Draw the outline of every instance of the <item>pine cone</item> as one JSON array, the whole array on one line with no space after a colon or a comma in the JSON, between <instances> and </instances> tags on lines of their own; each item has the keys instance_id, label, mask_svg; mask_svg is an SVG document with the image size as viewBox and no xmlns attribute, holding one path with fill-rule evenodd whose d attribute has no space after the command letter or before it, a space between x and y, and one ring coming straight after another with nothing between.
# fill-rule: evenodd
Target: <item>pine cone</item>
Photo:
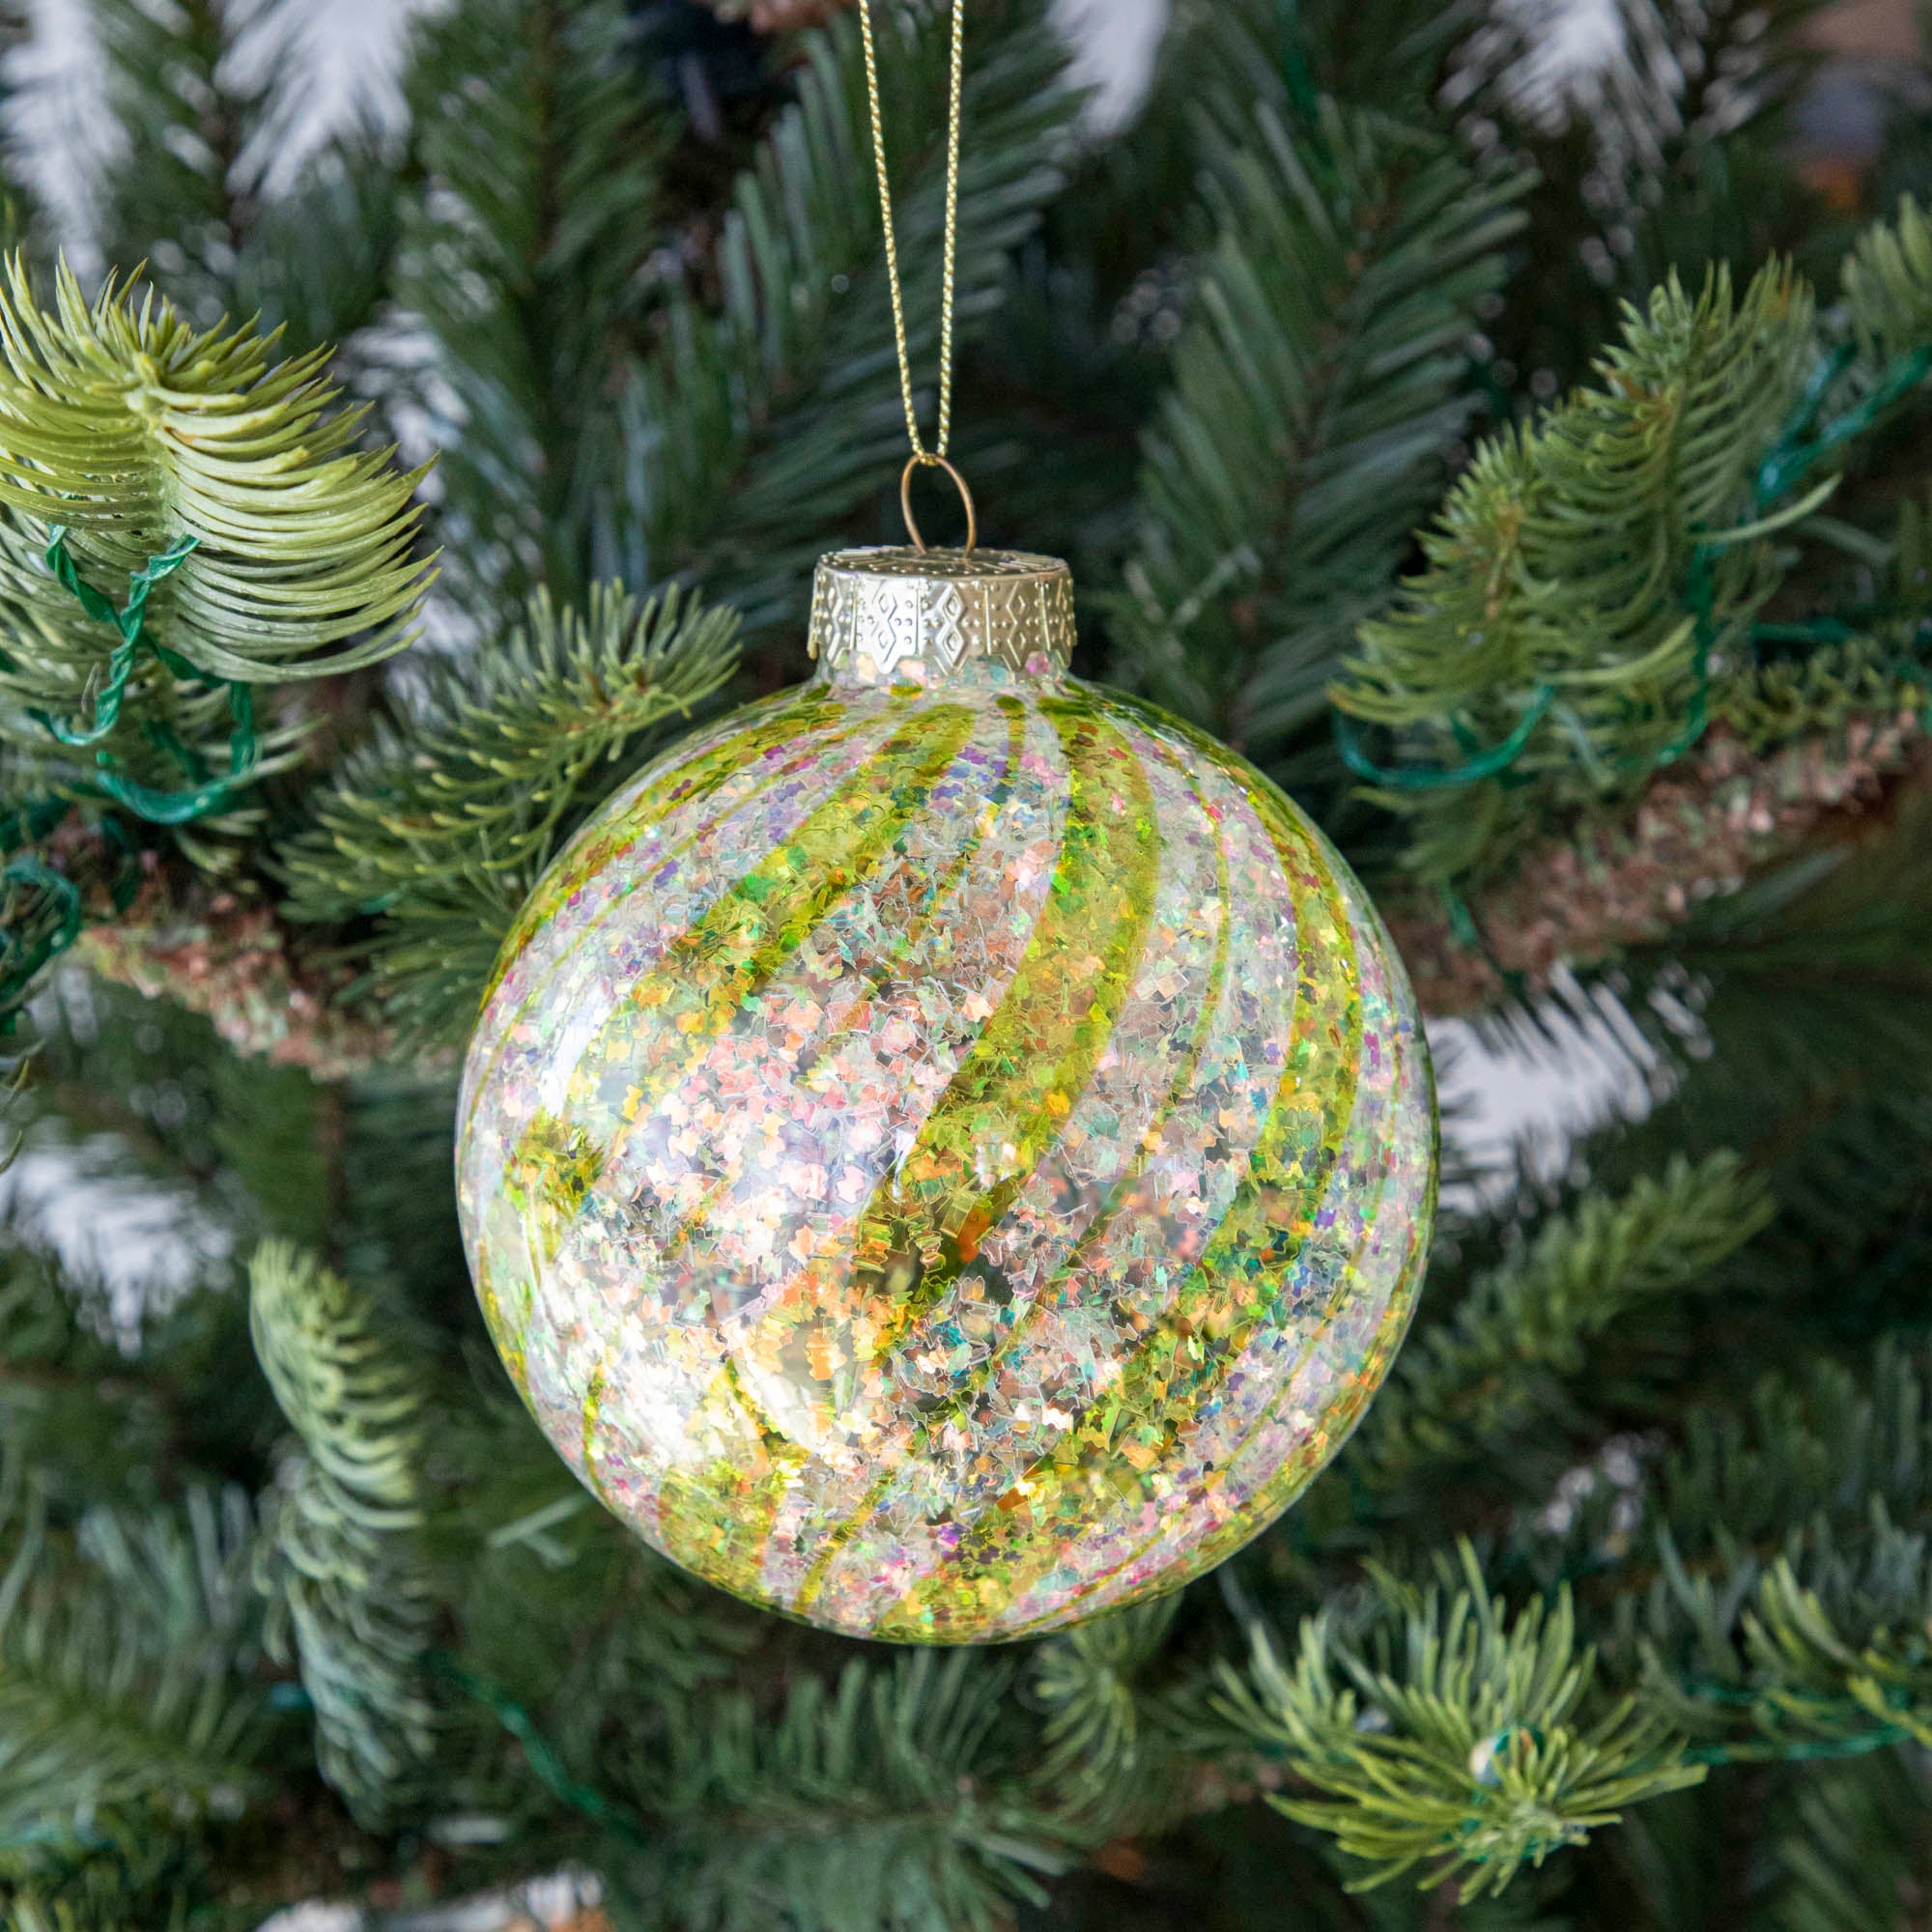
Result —
<instances>
[{"instance_id":1,"label":"pine cone","mask_svg":"<svg viewBox=\"0 0 1932 1932\"><path fill-rule=\"evenodd\" d=\"M724 19L747 19L756 32L770 34L798 30L821 23L847 7L851 0L708 0L714 10Z\"/></svg>"}]
</instances>

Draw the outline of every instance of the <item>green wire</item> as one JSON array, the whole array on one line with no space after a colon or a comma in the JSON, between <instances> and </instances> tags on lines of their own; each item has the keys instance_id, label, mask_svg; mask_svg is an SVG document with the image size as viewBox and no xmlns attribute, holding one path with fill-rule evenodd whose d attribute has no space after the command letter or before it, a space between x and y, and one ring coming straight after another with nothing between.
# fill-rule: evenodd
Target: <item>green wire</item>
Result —
<instances>
[{"instance_id":1,"label":"green wire","mask_svg":"<svg viewBox=\"0 0 1932 1932\"><path fill-rule=\"evenodd\" d=\"M146 727L146 735L195 781L182 790L168 790L146 784L123 773L117 758L100 744L118 725L131 678L144 649L179 680L213 683L186 658L146 636L147 607L152 590L185 562L201 539L188 534L130 576L128 601L119 611L103 593L81 578L68 546L68 529L54 526L44 555L49 568L91 618L114 628L120 639L109 658L107 679L95 700L91 721L65 723L38 709L29 714L58 742L71 749L95 749L95 789L150 824L180 825L198 819L226 805L252 779L259 761L252 688L242 681L227 681L231 724L229 771L221 778L204 779L198 757L169 727L156 721Z\"/></svg>"},{"instance_id":2,"label":"green wire","mask_svg":"<svg viewBox=\"0 0 1932 1932\"><path fill-rule=\"evenodd\" d=\"M436 1673L493 1712L501 1727L521 1745L533 1773L556 1800L637 1847L644 1850L650 1843L629 1811L598 1790L575 1778L526 1710L501 1690L465 1668L444 1653L437 1653L430 1661Z\"/></svg>"},{"instance_id":3,"label":"green wire","mask_svg":"<svg viewBox=\"0 0 1932 1932\"><path fill-rule=\"evenodd\" d=\"M151 786L127 775L104 743L120 725L130 684L144 650L177 679L209 682L191 662L147 636L148 604L153 590L185 562L200 541L187 534L130 575L126 604L120 609L80 575L68 545L68 529L55 526L43 554L50 571L92 619L112 628L118 639L89 716L66 722L36 708L29 715L62 747L95 753L94 790L150 824L181 825L208 815L251 781L259 760L252 688L237 680L227 683L232 724L229 772L210 780L197 754L162 723L151 722L144 728L149 741L186 771L192 782L179 791ZM75 942L84 923L80 887L64 873L18 847L43 838L67 811L66 800L43 797L16 809L14 825L0 830L0 850L16 852L0 870L0 885L8 889L0 921L0 1031L10 1030L42 968ZM113 893L117 909L124 910L130 896L125 863ZM110 814L102 827L127 852L127 836ZM26 913L18 911L22 892L32 895Z\"/></svg>"}]
</instances>

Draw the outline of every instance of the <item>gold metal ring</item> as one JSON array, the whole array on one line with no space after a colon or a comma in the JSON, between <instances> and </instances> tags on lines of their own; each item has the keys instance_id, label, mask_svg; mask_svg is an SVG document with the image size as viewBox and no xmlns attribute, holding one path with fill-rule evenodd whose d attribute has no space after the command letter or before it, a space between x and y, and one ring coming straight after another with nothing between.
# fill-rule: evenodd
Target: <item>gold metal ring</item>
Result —
<instances>
[{"instance_id":1,"label":"gold metal ring","mask_svg":"<svg viewBox=\"0 0 1932 1932\"><path fill-rule=\"evenodd\" d=\"M970 555L977 547L978 531L975 499L963 476L946 457L927 454L914 457L908 462L902 477L901 501L904 522L915 546L921 554L926 554L929 549L915 520L911 497L914 475L921 469L934 468L944 470L955 485L964 505L967 521L967 536L963 554Z\"/></svg>"}]
</instances>

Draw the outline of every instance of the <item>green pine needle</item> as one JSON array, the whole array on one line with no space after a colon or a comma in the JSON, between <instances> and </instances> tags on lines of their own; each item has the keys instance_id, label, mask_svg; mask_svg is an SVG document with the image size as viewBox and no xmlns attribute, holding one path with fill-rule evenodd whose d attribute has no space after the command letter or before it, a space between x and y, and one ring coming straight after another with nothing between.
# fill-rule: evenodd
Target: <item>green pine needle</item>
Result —
<instances>
[{"instance_id":1,"label":"green pine needle","mask_svg":"<svg viewBox=\"0 0 1932 1932\"><path fill-rule=\"evenodd\" d=\"M522 622L466 656L424 663L421 700L350 757L315 804L313 825L283 850L292 918L314 922L376 921L368 951L375 993L388 1013L417 1037L441 1039L468 1023L513 916L568 830L610 787L616 763L665 728L687 723L729 677L736 664L736 616L675 592L646 604L612 586L594 590L583 611L562 611L543 592L531 598Z\"/></svg>"},{"instance_id":2,"label":"green pine needle","mask_svg":"<svg viewBox=\"0 0 1932 1932\"><path fill-rule=\"evenodd\" d=\"M409 644L430 572L417 552L415 488L423 472L399 472L387 452L358 448L359 412L336 412L320 353L275 365L272 343L244 328L196 329L168 303L109 283L91 304L68 269L58 270L51 312L37 302L23 262L14 257L0 282L0 503L21 520L29 542L43 549L49 529L66 526L82 577L112 597L150 559L192 536L195 552L155 593L153 627L157 639L211 677L255 684L319 677L374 664ZM72 640L78 627L62 591L11 552L0 562L6 588Z\"/></svg>"},{"instance_id":3,"label":"green pine needle","mask_svg":"<svg viewBox=\"0 0 1932 1932\"><path fill-rule=\"evenodd\" d=\"M423 1524L424 1399L419 1377L379 1334L371 1301L319 1264L285 1244L270 1241L258 1248L251 1266L251 1324L258 1357L283 1412L300 1438L302 1453L286 1463L270 1506L270 1546L259 1572L271 1599L270 1640L278 1655L294 1657L315 1712L318 1764L362 1818L375 1822L413 1789L434 1747L437 1719L423 1680L434 1597L417 1539Z\"/></svg>"},{"instance_id":4,"label":"green pine needle","mask_svg":"<svg viewBox=\"0 0 1932 1932\"><path fill-rule=\"evenodd\" d=\"M1419 1497L1481 1469L1513 1470L1537 1442L1560 1444L1600 1378L1591 1361L1590 1343L1611 1325L1707 1288L1718 1267L1763 1229L1774 1213L1767 1190L1728 1152L1693 1164L1678 1155L1660 1178L1642 1179L1621 1197L1591 1196L1571 1215L1547 1219L1525 1253L1475 1282L1448 1318L1414 1334L1397 1364L1387 1394L1371 1411L1346 1456L1352 1475L1382 1492L1401 1486Z\"/></svg>"},{"instance_id":5,"label":"green pine needle","mask_svg":"<svg viewBox=\"0 0 1932 1932\"><path fill-rule=\"evenodd\" d=\"M1435 877L1499 863L1549 810L1605 796L1626 797L1692 742L1715 667L1734 660L1779 579L1771 537L1753 495L1759 466L1793 411L1813 359L1810 295L1783 268L1772 267L1735 296L1727 273L1716 273L1693 299L1673 277L1625 319L1624 337L1600 362L1597 384L1549 410L1533 426L1485 441L1424 543L1428 562L1388 617L1368 623L1334 699L1343 712L1389 729L1402 753L1378 796L1417 822L1413 865ZM1708 619L1699 623L1693 590L1699 545L1710 546Z\"/></svg>"},{"instance_id":6,"label":"green pine needle","mask_svg":"<svg viewBox=\"0 0 1932 1932\"><path fill-rule=\"evenodd\" d=\"M261 1685L248 1681L259 1653L259 1616L248 1579L259 1532L244 1495L194 1493L180 1514L157 1510L137 1517L103 1508L83 1514L76 1534L51 1520L43 1483L11 1453L0 1458L0 1881L32 1874L48 1855L123 1842L138 1847L146 1836L197 1817L234 1815L256 1791L269 1714Z\"/></svg>"},{"instance_id":7,"label":"green pine needle","mask_svg":"<svg viewBox=\"0 0 1932 1932\"><path fill-rule=\"evenodd\" d=\"M1033 1679L1033 1691L1046 1715L1041 1783L1062 1802L1081 1807L1085 1815L1123 1830L1137 1813L1157 1815L1170 1796L1157 1768L1162 1761L1158 1739L1149 1739L1145 1694L1137 1679L1160 1653L1182 1601L1177 1593L1079 1626L1042 1646Z\"/></svg>"},{"instance_id":8,"label":"green pine needle","mask_svg":"<svg viewBox=\"0 0 1932 1932\"><path fill-rule=\"evenodd\" d=\"M1932 1843L1923 1825L1932 1804L1932 1779L1922 1753L1898 1750L1836 1765L1802 1780L1775 1817L1772 1840L1775 1873L1770 1886L1767 1918L1771 1932L1845 1932L1852 1927L1906 1927L1912 1908L1932 1893Z\"/></svg>"},{"instance_id":9,"label":"green pine needle","mask_svg":"<svg viewBox=\"0 0 1932 1932\"><path fill-rule=\"evenodd\" d=\"M1649 1577L1615 1605L1608 1619L1621 1670L1639 1678L1647 1706L1698 1740L1708 1761L1830 1757L1932 1735L1932 1672L1924 1649L1924 1605L1932 1588L1932 1459L1925 1455L1932 1386L1923 1358L1888 1344L1857 1366L1828 1360L1801 1376L1765 1378L1737 1410L1704 1406L1686 1417L1684 1445L1646 1473L1647 1535L1638 1549ZM1568 1562L1601 1537L1602 1525L1585 1515L1566 1535Z\"/></svg>"},{"instance_id":10,"label":"green pine needle","mask_svg":"<svg viewBox=\"0 0 1932 1932\"><path fill-rule=\"evenodd\" d=\"M1264 98L1210 144L1207 211L1218 232L1192 297L1192 318L1174 354L1172 387L1143 442L1140 546L1125 574L1132 596L1116 606L1124 659L1148 694L1264 760L1326 714L1326 690L1358 622L1378 611L1442 476L1442 456L1474 406L1464 345L1484 299L1499 288L1527 177L1474 169L1449 138L1324 102L1315 126L1297 128Z\"/></svg>"},{"instance_id":11,"label":"green pine needle","mask_svg":"<svg viewBox=\"0 0 1932 1932\"><path fill-rule=\"evenodd\" d=\"M1894 220L1867 228L1847 259L1842 273L1842 289L1861 354L1874 364L1932 343L1932 220L1914 197L1904 196Z\"/></svg>"},{"instance_id":12,"label":"green pine needle","mask_svg":"<svg viewBox=\"0 0 1932 1932\"><path fill-rule=\"evenodd\" d=\"M1333 1834L1341 1850L1370 1865L1365 1887L1383 1883L1420 1868L1423 1889L1455 1881L1464 1901L1504 1889L1520 1868L1585 1840L1639 1802L1702 1780L1662 1720L1622 1698L1592 1711L1596 1658L1578 1639L1569 1592L1516 1613L1489 1593L1473 1549L1462 1547L1463 1588L1392 1603L1364 1649L1340 1641L1325 1614L1304 1621L1298 1657L1292 1669L1258 1629L1247 1675L1223 1665L1219 1708L1236 1726L1282 1759L1294 1777L1321 1795L1270 1800L1293 1820Z\"/></svg>"},{"instance_id":13,"label":"green pine needle","mask_svg":"<svg viewBox=\"0 0 1932 1932\"><path fill-rule=\"evenodd\" d=\"M924 1932L925 1927L994 1932L1018 1901L1044 1903L1043 1880L1072 1862L1068 1833L1015 1782L1002 1777L999 1725L1013 1675L1005 1661L927 1652L882 1662L851 1662L834 1678L802 1677L770 1716L742 1693L708 1696L684 1708L666 1731L662 1763L641 1766L658 1822L643 1855L611 1860L620 1900L643 1922L750 1932L770 1925L775 1906L798 1932Z\"/></svg>"},{"instance_id":14,"label":"green pine needle","mask_svg":"<svg viewBox=\"0 0 1932 1932\"><path fill-rule=\"evenodd\" d=\"M621 568L643 583L640 559L615 553L610 507L625 458L612 401L651 311L651 256L663 243L659 177L673 117L638 70L636 28L620 0L468 0L421 20L410 54L409 88L421 183L407 198L394 293L427 337L429 352L411 384L442 450L438 521L450 555L446 585L486 624L542 582L562 599L581 599L596 573Z\"/></svg>"},{"instance_id":15,"label":"green pine needle","mask_svg":"<svg viewBox=\"0 0 1932 1932\"><path fill-rule=\"evenodd\" d=\"M179 306L204 326L236 311L238 255L245 252L266 182L298 101L305 9L294 0L87 0L86 11L101 59L116 139L91 145L90 186L106 258L128 269L153 262Z\"/></svg>"}]
</instances>

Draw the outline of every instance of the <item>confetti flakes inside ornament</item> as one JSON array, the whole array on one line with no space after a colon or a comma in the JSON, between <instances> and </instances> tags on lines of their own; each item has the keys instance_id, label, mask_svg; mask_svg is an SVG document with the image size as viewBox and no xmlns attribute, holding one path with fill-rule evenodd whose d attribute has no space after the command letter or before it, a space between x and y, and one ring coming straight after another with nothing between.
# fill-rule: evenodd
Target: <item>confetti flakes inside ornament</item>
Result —
<instances>
[{"instance_id":1,"label":"confetti flakes inside ornament","mask_svg":"<svg viewBox=\"0 0 1932 1932\"><path fill-rule=\"evenodd\" d=\"M1411 1311L1435 1204L1432 1079L1406 980L1362 890L1302 814L1236 757L1149 708L1063 679L1072 603L1063 565L1009 555L854 552L822 566L813 632L827 673L804 692L735 715L649 768L581 835L538 889L506 948L469 1054L458 1157L465 1230L491 1331L542 1427L595 1493L656 1547L701 1577L765 1605L859 1636L956 1643L1033 1634L1176 1587L1228 1556L1288 1507L1343 1441L1384 1374Z\"/></svg>"}]
</instances>

